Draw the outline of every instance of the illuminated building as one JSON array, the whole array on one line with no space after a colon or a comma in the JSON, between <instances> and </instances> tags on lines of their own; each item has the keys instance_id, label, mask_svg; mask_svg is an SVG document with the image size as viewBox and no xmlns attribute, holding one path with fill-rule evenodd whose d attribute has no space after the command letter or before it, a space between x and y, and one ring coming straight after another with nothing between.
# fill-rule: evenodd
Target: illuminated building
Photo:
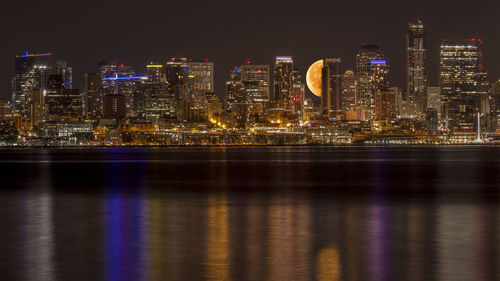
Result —
<instances>
[{"instance_id":1,"label":"illuminated building","mask_svg":"<svg viewBox=\"0 0 500 281\"><path fill-rule=\"evenodd\" d=\"M439 87L432 87L428 86L426 90L427 90L427 109L435 109L439 117L441 116L440 112L441 108L441 88Z\"/></svg>"},{"instance_id":2,"label":"illuminated building","mask_svg":"<svg viewBox=\"0 0 500 281\"><path fill-rule=\"evenodd\" d=\"M174 119L177 117L176 112L176 100L174 94L165 89L148 89L144 91L145 105L145 117L148 119Z\"/></svg>"},{"instance_id":3,"label":"illuminated building","mask_svg":"<svg viewBox=\"0 0 500 281\"><path fill-rule=\"evenodd\" d=\"M28 96L32 89L39 89L42 93L44 92L49 71L49 61L52 54L51 53L37 54L31 54L27 52L24 54L15 57L15 71L12 83L12 100L14 113L20 114L23 121L30 122L30 107L28 103L29 98Z\"/></svg>"},{"instance_id":4,"label":"illuminated building","mask_svg":"<svg viewBox=\"0 0 500 281\"><path fill-rule=\"evenodd\" d=\"M354 73L352 70L348 70L343 74L342 79L342 111L355 110L356 108L356 78Z\"/></svg>"},{"instance_id":5,"label":"illuminated building","mask_svg":"<svg viewBox=\"0 0 500 281\"><path fill-rule=\"evenodd\" d=\"M86 118L92 120L96 120L101 117L102 107L102 98L99 92L99 76L95 73L85 73L84 76L84 92L83 90L84 102L85 114Z\"/></svg>"},{"instance_id":6,"label":"illuminated building","mask_svg":"<svg viewBox=\"0 0 500 281\"><path fill-rule=\"evenodd\" d=\"M341 88L341 80L342 76L341 71L341 62L340 58L324 58L323 61L322 75L321 104L322 113L326 115L331 118L336 116L337 113L340 113L342 105Z\"/></svg>"},{"instance_id":7,"label":"illuminated building","mask_svg":"<svg viewBox=\"0 0 500 281\"><path fill-rule=\"evenodd\" d=\"M233 104L246 102L246 97L244 97L244 86L241 80L241 67L236 67L230 71L230 76L229 80L225 82L225 108L230 109Z\"/></svg>"},{"instance_id":8,"label":"illuminated building","mask_svg":"<svg viewBox=\"0 0 500 281\"><path fill-rule=\"evenodd\" d=\"M374 60L370 63L371 67L370 71L372 75L371 79L371 83L372 91L374 97L375 117L374 115L375 120L389 120L394 119L396 115L395 96L395 92L389 90L390 85L388 77L389 73L389 67L385 60Z\"/></svg>"},{"instance_id":9,"label":"illuminated building","mask_svg":"<svg viewBox=\"0 0 500 281\"><path fill-rule=\"evenodd\" d=\"M385 121L396 119L395 91L388 90L382 90L374 92L375 106L375 120L387 120Z\"/></svg>"},{"instance_id":10,"label":"illuminated building","mask_svg":"<svg viewBox=\"0 0 500 281\"><path fill-rule=\"evenodd\" d=\"M44 103L44 99L43 94L40 89L32 89L30 95L30 100L29 105L30 103L31 118L30 116L31 123L31 127L36 127L45 122L47 117L48 109L47 105Z\"/></svg>"},{"instance_id":11,"label":"illuminated building","mask_svg":"<svg viewBox=\"0 0 500 281\"><path fill-rule=\"evenodd\" d=\"M66 89L65 88L52 91L47 90L47 94L45 97L45 103L48 109L48 120L53 121L70 120L74 121L78 120L82 117L83 109L82 95L78 89Z\"/></svg>"},{"instance_id":12,"label":"illuminated building","mask_svg":"<svg viewBox=\"0 0 500 281\"><path fill-rule=\"evenodd\" d=\"M268 101L270 97L269 93L270 93L269 87L270 73L270 69L269 65L258 65L246 64L241 66L241 80L244 82L258 82L259 92L256 94L249 97L248 98L251 103L264 103Z\"/></svg>"},{"instance_id":13,"label":"illuminated building","mask_svg":"<svg viewBox=\"0 0 500 281\"><path fill-rule=\"evenodd\" d=\"M214 93L205 93L207 104L206 111L207 109L207 115L209 119L214 119L222 113L222 104L218 96Z\"/></svg>"},{"instance_id":14,"label":"illuminated building","mask_svg":"<svg viewBox=\"0 0 500 281\"><path fill-rule=\"evenodd\" d=\"M274 99L282 99L291 104L292 100L291 91L292 91L293 75L292 76L293 68L293 61L292 57L279 56L275 58L274 69L274 79L273 83L274 93Z\"/></svg>"},{"instance_id":15,"label":"illuminated building","mask_svg":"<svg viewBox=\"0 0 500 281\"><path fill-rule=\"evenodd\" d=\"M146 66L146 77L147 75L149 81L153 83L157 83L159 84L165 82L164 64L154 63L153 62L147 65Z\"/></svg>"},{"instance_id":16,"label":"illuminated building","mask_svg":"<svg viewBox=\"0 0 500 281\"><path fill-rule=\"evenodd\" d=\"M475 125L476 121L475 96L479 94L482 68L480 45L482 44L481 39L472 38L467 40L442 40L440 48L440 83L442 102L442 112L447 120L448 128L451 133L458 134L472 135L476 130Z\"/></svg>"},{"instance_id":17,"label":"illuminated building","mask_svg":"<svg viewBox=\"0 0 500 281\"><path fill-rule=\"evenodd\" d=\"M427 66L427 50L424 25L419 18L416 23L409 23L409 27L406 38L407 64L407 95L406 99L415 104L417 112L417 114L421 116L426 110L426 89L428 81Z\"/></svg>"},{"instance_id":18,"label":"illuminated building","mask_svg":"<svg viewBox=\"0 0 500 281\"><path fill-rule=\"evenodd\" d=\"M384 56L381 51L379 46L374 44L363 44L360 50L356 56L356 98L357 106L361 111L363 120L372 120L374 116L374 112L373 108L374 106L372 82L372 73L373 61L380 61L384 60Z\"/></svg>"},{"instance_id":19,"label":"illuminated building","mask_svg":"<svg viewBox=\"0 0 500 281\"><path fill-rule=\"evenodd\" d=\"M0 121L11 121L12 119L12 104L9 102L4 101L0 101Z\"/></svg>"},{"instance_id":20,"label":"illuminated building","mask_svg":"<svg viewBox=\"0 0 500 281\"><path fill-rule=\"evenodd\" d=\"M134 110L134 95L136 88L137 79L143 79L147 77L136 76L135 72L131 66L121 63L117 60L112 61L104 60L100 60L99 63L100 88L100 92L102 96L110 94L120 94L126 97L126 104L127 116L132 117L136 116L137 114Z\"/></svg>"},{"instance_id":21,"label":"illuminated building","mask_svg":"<svg viewBox=\"0 0 500 281\"><path fill-rule=\"evenodd\" d=\"M126 117L126 98L124 95L118 94L108 94L103 97L103 119L121 119Z\"/></svg>"},{"instance_id":22,"label":"illuminated building","mask_svg":"<svg viewBox=\"0 0 500 281\"><path fill-rule=\"evenodd\" d=\"M305 117L303 116L304 112L305 92L305 82L303 81L299 70L294 70L292 73L293 78L292 85L292 90L291 94L292 102L292 111L293 113L298 115L298 116L301 121Z\"/></svg>"},{"instance_id":23,"label":"illuminated building","mask_svg":"<svg viewBox=\"0 0 500 281\"><path fill-rule=\"evenodd\" d=\"M188 77L189 67L188 62L186 58L173 58L165 64L165 72L168 90L169 92L174 94L177 99L189 99Z\"/></svg>"},{"instance_id":24,"label":"illuminated building","mask_svg":"<svg viewBox=\"0 0 500 281\"><path fill-rule=\"evenodd\" d=\"M214 92L214 63L206 61L194 61L190 60L188 64L188 80L190 96L190 101L195 108L201 109L206 107L206 103L205 94L210 92Z\"/></svg>"}]
</instances>

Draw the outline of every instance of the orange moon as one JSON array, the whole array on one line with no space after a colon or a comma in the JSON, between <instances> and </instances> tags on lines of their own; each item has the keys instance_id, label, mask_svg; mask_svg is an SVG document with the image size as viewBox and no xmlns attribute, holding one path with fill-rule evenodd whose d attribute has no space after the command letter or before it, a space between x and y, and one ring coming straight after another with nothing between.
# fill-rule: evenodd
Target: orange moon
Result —
<instances>
[{"instance_id":1,"label":"orange moon","mask_svg":"<svg viewBox=\"0 0 500 281\"><path fill-rule=\"evenodd\" d=\"M319 97L321 96L321 80L323 64L323 60L319 60L315 62L309 67L309 68L306 75L306 82L309 89L313 94Z\"/></svg>"}]
</instances>

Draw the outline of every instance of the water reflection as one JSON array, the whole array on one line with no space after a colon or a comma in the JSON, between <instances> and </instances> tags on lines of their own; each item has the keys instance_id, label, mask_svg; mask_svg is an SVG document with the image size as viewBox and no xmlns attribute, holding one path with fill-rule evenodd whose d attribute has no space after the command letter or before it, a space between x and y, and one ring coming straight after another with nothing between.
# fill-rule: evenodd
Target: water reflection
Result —
<instances>
[{"instance_id":1,"label":"water reflection","mask_svg":"<svg viewBox=\"0 0 500 281\"><path fill-rule=\"evenodd\" d=\"M17 154L13 157L35 162L26 168L18 164L1 165L7 173L17 175L19 169L28 169L23 182L9 180L0 197L0 280L319 280L343 280L350 281L373 280L497 280L499 276L499 249L498 183L500 168L496 161L500 149L484 154L466 150L424 150L418 153L395 149L357 150L344 151L317 148L281 149L228 150L180 150L125 152L121 151L94 155L78 154L74 156L90 160L74 163L60 152ZM88 171L89 178L82 176L75 180L76 171ZM346 153L357 161L341 162ZM355 179L357 169L362 177ZM100 159L99 165L90 159ZM268 163L255 159L270 159ZM329 158L337 161L325 164ZM402 165L404 156L409 162Z\"/></svg>"}]
</instances>

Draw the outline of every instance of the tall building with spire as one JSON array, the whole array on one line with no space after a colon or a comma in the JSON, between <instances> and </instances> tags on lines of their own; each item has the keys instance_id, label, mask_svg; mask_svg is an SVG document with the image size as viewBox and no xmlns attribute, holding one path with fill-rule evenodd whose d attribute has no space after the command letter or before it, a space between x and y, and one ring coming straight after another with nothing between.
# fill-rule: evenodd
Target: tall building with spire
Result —
<instances>
[{"instance_id":1,"label":"tall building with spire","mask_svg":"<svg viewBox=\"0 0 500 281\"><path fill-rule=\"evenodd\" d=\"M373 120L374 116L374 95L372 89L372 68L375 62L384 60L384 56L379 46L375 44L363 44L360 50L356 56L356 101L358 109L361 111L361 116L363 120Z\"/></svg>"},{"instance_id":2,"label":"tall building with spire","mask_svg":"<svg viewBox=\"0 0 500 281\"><path fill-rule=\"evenodd\" d=\"M407 70L407 84L406 99L413 105L416 110L417 116L420 116L424 114L426 110L426 105L427 99L426 95L427 91L426 90L428 83L427 55L426 36L423 22L419 19L414 23L410 22L406 38Z\"/></svg>"}]
</instances>

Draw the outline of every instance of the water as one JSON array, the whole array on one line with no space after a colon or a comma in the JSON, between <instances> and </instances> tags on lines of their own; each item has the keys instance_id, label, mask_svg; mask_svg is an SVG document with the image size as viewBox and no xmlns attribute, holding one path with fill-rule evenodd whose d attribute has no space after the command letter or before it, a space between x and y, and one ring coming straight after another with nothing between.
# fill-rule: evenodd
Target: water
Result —
<instances>
[{"instance_id":1,"label":"water","mask_svg":"<svg viewBox=\"0 0 500 281\"><path fill-rule=\"evenodd\" d=\"M464 147L394 148L360 147L347 148L307 147L116 149L6 150L0 152L2 183L0 191L0 280L363 280L500 280L500 192L500 147Z\"/></svg>"}]
</instances>

